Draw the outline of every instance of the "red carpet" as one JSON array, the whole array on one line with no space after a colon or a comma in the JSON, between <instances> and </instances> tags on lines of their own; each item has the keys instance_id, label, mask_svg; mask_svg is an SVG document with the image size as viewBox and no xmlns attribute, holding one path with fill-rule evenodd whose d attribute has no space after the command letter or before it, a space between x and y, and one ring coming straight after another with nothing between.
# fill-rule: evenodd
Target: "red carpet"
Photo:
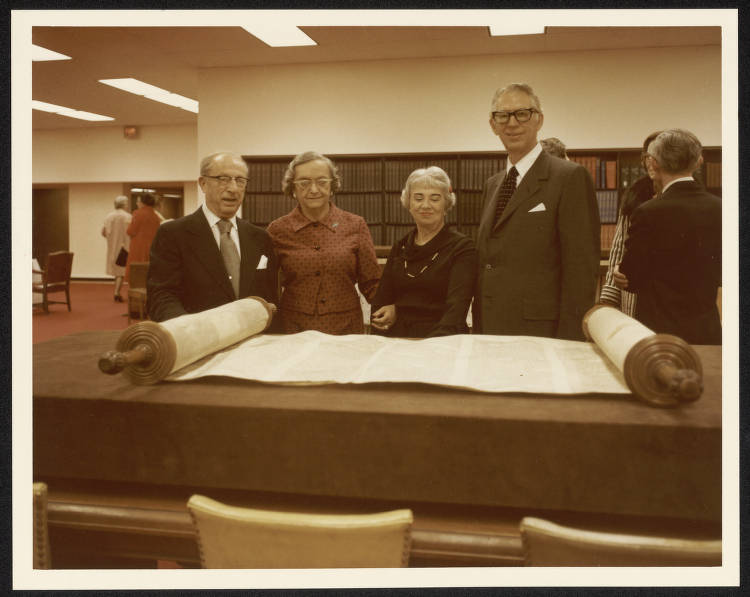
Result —
<instances>
[{"instance_id":1,"label":"red carpet","mask_svg":"<svg viewBox=\"0 0 750 597\"><path fill-rule=\"evenodd\" d=\"M113 282L73 282L71 284L71 309L69 313L65 304L54 304L49 307L49 314L45 314L41 306L34 306L32 318L33 344L75 332L97 330L123 330L128 326L127 311L127 302L118 303L113 301L114 287ZM64 293L56 293L49 296L54 300L64 300ZM127 285L123 285L121 292L127 301Z\"/></svg>"}]
</instances>

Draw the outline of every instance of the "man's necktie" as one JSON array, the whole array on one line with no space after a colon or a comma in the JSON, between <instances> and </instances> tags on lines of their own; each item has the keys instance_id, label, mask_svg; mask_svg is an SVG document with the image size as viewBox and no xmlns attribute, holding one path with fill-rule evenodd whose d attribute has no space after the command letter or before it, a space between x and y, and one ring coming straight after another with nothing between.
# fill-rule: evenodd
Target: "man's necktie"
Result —
<instances>
[{"instance_id":1,"label":"man's necktie","mask_svg":"<svg viewBox=\"0 0 750 597\"><path fill-rule=\"evenodd\" d=\"M496 210L495 219L493 225L499 221L502 214L514 192L516 189L516 181L518 174L516 167L512 167L507 174L500 188Z\"/></svg>"},{"instance_id":2,"label":"man's necktie","mask_svg":"<svg viewBox=\"0 0 750 597\"><path fill-rule=\"evenodd\" d=\"M217 222L220 233L220 251L236 298L239 298L240 270L240 256L235 243L231 238L230 233L232 226L231 220L222 219Z\"/></svg>"}]
</instances>

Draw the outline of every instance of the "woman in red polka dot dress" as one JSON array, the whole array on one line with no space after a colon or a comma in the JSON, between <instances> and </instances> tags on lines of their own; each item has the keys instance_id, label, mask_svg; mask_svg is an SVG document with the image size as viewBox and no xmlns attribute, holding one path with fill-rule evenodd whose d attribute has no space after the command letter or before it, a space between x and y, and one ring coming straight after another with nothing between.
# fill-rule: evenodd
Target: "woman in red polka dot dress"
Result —
<instances>
[{"instance_id":1,"label":"woman in red polka dot dress","mask_svg":"<svg viewBox=\"0 0 750 597\"><path fill-rule=\"evenodd\" d=\"M282 180L283 193L297 201L297 206L288 214L270 223L268 229L279 259L282 272L283 290L279 307L282 329L286 334L310 330L333 334L364 333L362 309L355 285L369 302L374 297L380 274L371 235L364 218L336 207L331 200L335 192L341 188L340 176L332 160L318 153L310 151L297 155L289 164Z\"/></svg>"}]
</instances>

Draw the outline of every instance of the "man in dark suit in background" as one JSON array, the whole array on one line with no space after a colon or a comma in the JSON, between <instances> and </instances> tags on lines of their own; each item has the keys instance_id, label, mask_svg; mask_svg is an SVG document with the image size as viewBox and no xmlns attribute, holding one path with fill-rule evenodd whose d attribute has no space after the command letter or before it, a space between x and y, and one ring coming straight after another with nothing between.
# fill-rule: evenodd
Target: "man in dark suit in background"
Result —
<instances>
[{"instance_id":1,"label":"man in dark suit in background","mask_svg":"<svg viewBox=\"0 0 750 597\"><path fill-rule=\"evenodd\" d=\"M480 262L479 280L472 313L474 333L510 335L529 335L582 340L581 318L594 303L600 255L600 227L597 203L590 174L579 164L554 157L544 152L536 139L544 118L539 100L529 85L515 83L498 90L492 101L490 125L494 133L499 136L508 153L507 169L490 178L483 189L483 210L477 240Z\"/></svg>"},{"instance_id":2,"label":"man in dark suit in background","mask_svg":"<svg viewBox=\"0 0 750 597\"><path fill-rule=\"evenodd\" d=\"M215 153L201 160L199 184L205 196L205 203L191 215L165 222L159 229L151 247L147 286L147 311L153 321L163 321L188 313L200 312L251 295L259 296L272 303L277 304L277 264L270 238L264 230L236 216L242 203L247 182L248 168L241 156L231 153Z\"/></svg>"},{"instance_id":3,"label":"man in dark suit in background","mask_svg":"<svg viewBox=\"0 0 750 597\"><path fill-rule=\"evenodd\" d=\"M643 204L632 213L630 229L620 270L627 277L627 289L638 296L635 315L638 320L656 332L673 334L692 344L721 344L721 325L716 301L718 288L721 284L721 200L705 191L692 175L702 162L702 145L693 133L679 129L670 129L659 134L648 146L649 168L654 171L654 184L663 187L661 196Z\"/></svg>"}]
</instances>

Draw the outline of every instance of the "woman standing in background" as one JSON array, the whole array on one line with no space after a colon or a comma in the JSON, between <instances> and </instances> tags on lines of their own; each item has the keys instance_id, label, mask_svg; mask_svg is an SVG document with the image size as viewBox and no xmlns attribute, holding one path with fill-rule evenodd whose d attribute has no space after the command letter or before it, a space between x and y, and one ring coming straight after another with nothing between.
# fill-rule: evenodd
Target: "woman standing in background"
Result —
<instances>
[{"instance_id":1,"label":"woman standing in background","mask_svg":"<svg viewBox=\"0 0 750 597\"><path fill-rule=\"evenodd\" d=\"M136 262L148 262L151 244L161 223L161 219L154 208L156 200L153 195L148 194L137 198L137 208L133 214L131 222L127 229L127 233L131 238L130 249L127 262L126 278L129 282L130 264Z\"/></svg>"},{"instance_id":2,"label":"woman standing in background","mask_svg":"<svg viewBox=\"0 0 750 597\"><path fill-rule=\"evenodd\" d=\"M626 281L619 271L619 265L624 254L625 242L630 224L630 217L635 209L655 196L658 190L654 186L652 179L653 171L649 172L646 158L649 144L658 136L661 131L657 131L650 134L644 141L641 156L641 162L647 174L636 180L627 190L623 199L615 230L610 253L608 268L600 294L600 302L610 304L617 307L624 313L631 317L635 316L636 295L626 290Z\"/></svg>"}]
</instances>

